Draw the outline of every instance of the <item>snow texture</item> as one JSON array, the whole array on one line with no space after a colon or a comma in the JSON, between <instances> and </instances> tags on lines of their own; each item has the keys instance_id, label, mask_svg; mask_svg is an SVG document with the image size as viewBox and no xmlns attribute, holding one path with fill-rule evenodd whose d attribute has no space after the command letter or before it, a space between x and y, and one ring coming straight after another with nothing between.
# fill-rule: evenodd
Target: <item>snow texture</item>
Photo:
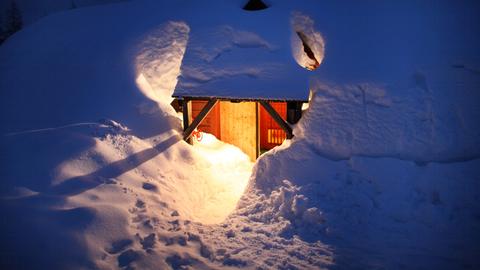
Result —
<instances>
[{"instance_id":1,"label":"snow texture","mask_svg":"<svg viewBox=\"0 0 480 270\"><path fill-rule=\"evenodd\" d=\"M388 3L331 2L271 0L268 9L256 12L242 11L243 1L190 1L174 2L146 0L74 10L48 16L12 36L0 48L0 214L0 269L476 269L480 268L480 220L479 107L479 13L475 3L439 1ZM311 102L293 131L295 137L263 155L253 165L243 152L204 133L202 141L189 145L181 140L181 117L169 106L174 89L187 82L237 92L243 86L267 77L254 78L257 72L274 72L277 60L296 72L270 81L274 89L283 84L294 84L293 91L312 90ZM313 72L298 66L299 41L293 42L292 25L303 25L303 33L319 47L311 46L321 65ZM263 15L269 19L254 28ZM304 24L296 16L308 16Z\"/></svg>"},{"instance_id":2,"label":"snow texture","mask_svg":"<svg viewBox=\"0 0 480 270\"><path fill-rule=\"evenodd\" d=\"M179 97L187 96L192 97L215 97L235 99L255 99L308 101L309 90L308 79L309 72L300 66L296 64L291 52L290 36L294 30L289 24L290 14L283 9L271 8L255 12L239 11L237 6L221 3L222 12L229 16L214 16L201 23L191 19L186 22L196 26L191 30L191 37L187 47L178 83L175 89L174 96Z\"/></svg>"},{"instance_id":3,"label":"snow texture","mask_svg":"<svg viewBox=\"0 0 480 270\"><path fill-rule=\"evenodd\" d=\"M118 3L124 1L129 1L127 0L15 0L20 10L22 16L22 20L25 25L29 25L48 15L73 9L86 7L98 5ZM0 2L0 11L1 17L5 18L5 14L7 11L11 1L7 0Z\"/></svg>"}]
</instances>

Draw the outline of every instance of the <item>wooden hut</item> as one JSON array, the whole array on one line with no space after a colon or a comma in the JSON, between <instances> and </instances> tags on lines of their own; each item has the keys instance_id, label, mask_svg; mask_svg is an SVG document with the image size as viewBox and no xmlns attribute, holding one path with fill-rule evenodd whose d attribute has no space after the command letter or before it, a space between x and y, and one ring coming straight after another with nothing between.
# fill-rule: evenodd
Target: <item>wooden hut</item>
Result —
<instances>
[{"instance_id":1,"label":"wooden hut","mask_svg":"<svg viewBox=\"0 0 480 270\"><path fill-rule=\"evenodd\" d=\"M182 62L181 71L173 96L178 101L183 112L184 139L188 141L196 129L213 134L221 141L235 145L241 149L254 160L264 151L272 148L293 137L291 125L296 123L301 117L303 103L308 102L309 95L308 70L297 63L292 54L292 38L302 42L290 25L290 13L279 13L273 9L266 9L252 13L240 9L225 11L229 16L203 24L192 29L186 51Z\"/></svg>"},{"instance_id":2,"label":"wooden hut","mask_svg":"<svg viewBox=\"0 0 480 270\"><path fill-rule=\"evenodd\" d=\"M193 130L214 134L218 140L240 147L253 161L263 152L283 143L284 139L289 139L293 137L292 129L290 125L295 123L301 118L301 108L304 101L281 101L253 100L245 101L233 99L190 97L179 97L181 101L183 114L184 128L184 139L190 141Z\"/></svg>"}]
</instances>

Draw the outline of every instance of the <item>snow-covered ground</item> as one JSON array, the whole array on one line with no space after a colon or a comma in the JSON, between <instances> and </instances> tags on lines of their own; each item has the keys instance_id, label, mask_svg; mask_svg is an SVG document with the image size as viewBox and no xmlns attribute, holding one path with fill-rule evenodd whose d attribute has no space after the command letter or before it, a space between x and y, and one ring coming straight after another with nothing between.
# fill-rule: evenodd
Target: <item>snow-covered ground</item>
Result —
<instances>
[{"instance_id":1,"label":"snow-covered ground","mask_svg":"<svg viewBox=\"0 0 480 270\"><path fill-rule=\"evenodd\" d=\"M242 1L179 1L174 3L144 0L69 11L48 16L11 37L0 49L0 179L1 212L0 231L0 268L9 269L320 269L480 269L480 125L480 68L479 11L475 3L408 1L396 4L375 3L268 0L271 7L261 12L275 12L288 28L297 14L309 17L314 26L318 48L325 49L322 64L310 76L311 101L301 120L294 128L294 139L261 156L254 164L236 147L225 144L206 134L201 142L190 145L181 140L181 119L169 104L180 71L188 67L182 66L183 57L199 37L208 37L201 26L220 22L224 28L232 19L238 24L243 15ZM235 45L222 52L223 44L212 43L211 50L229 54L254 52L255 48ZM241 45L254 35L256 30L245 26L236 42Z\"/></svg>"},{"instance_id":2,"label":"snow-covered ground","mask_svg":"<svg viewBox=\"0 0 480 270\"><path fill-rule=\"evenodd\" d=\"M13 1L15 2L21 13L22 21L24 25L29 25L48 15L55 13L69 10L77 8L81 8L98 5L116 3L129 0L4 0L0 2L0 17L5 20L9 11L10 6Z\"/></svg>"}]
</instances>

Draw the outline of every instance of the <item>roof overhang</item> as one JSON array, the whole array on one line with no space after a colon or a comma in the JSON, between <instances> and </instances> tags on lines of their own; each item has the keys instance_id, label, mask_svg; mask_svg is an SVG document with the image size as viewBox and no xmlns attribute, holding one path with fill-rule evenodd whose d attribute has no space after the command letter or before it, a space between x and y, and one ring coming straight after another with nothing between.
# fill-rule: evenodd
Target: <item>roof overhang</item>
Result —
<instances>
[{"instance_id":1,"label":"roof overhang","mask_svg":"<svg viewBox=\"0 0 480 270\"><path fill-rule=\"evenodd\" d=\"M179 99L196 100L207 100L215 98L216 99L222 101L243 102L254 102L263 101L284 102L290 102L288 101L297 102L309 102L308 98L306 99L296 99L274 98L253 98L233 97L229 97L207 96L203 96L181 95L173 95L172 97Z\"/></svg>"}]
</instances>

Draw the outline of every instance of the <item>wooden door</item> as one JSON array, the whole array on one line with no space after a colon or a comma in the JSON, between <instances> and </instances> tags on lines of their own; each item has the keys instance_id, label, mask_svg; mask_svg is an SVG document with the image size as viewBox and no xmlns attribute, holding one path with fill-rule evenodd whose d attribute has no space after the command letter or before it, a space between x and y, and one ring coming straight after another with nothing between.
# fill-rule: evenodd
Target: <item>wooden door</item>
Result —
<instances>
[{"instance_id":1,"label":"wooden door","mask_svg":"<svg viewBox=\"0 0 480 270\"><path fill-rule=\"evenodd\" d=\"M256 160L258 148L257 145L257 106L256 102L248 102L234 103L227 101L221 101L220 104L221 139L222 141L236 146L249 156L252 161Z\"/></svg>"},{"instance_id":2,"label":"wooden door","mask_svg":"<svg viewBox=\"0 0 480 270\"><path fill-rule=\"evenodd\" d=\"M268 150L283 143L286 138L286 134L284 130L280 127L270 115L262 106L258 106L260 107L260 148L263 150ZM268 102L282 118L282 119L286 120L287 110L287 106L286 102Z\"/></svg>"}]
</instances>

